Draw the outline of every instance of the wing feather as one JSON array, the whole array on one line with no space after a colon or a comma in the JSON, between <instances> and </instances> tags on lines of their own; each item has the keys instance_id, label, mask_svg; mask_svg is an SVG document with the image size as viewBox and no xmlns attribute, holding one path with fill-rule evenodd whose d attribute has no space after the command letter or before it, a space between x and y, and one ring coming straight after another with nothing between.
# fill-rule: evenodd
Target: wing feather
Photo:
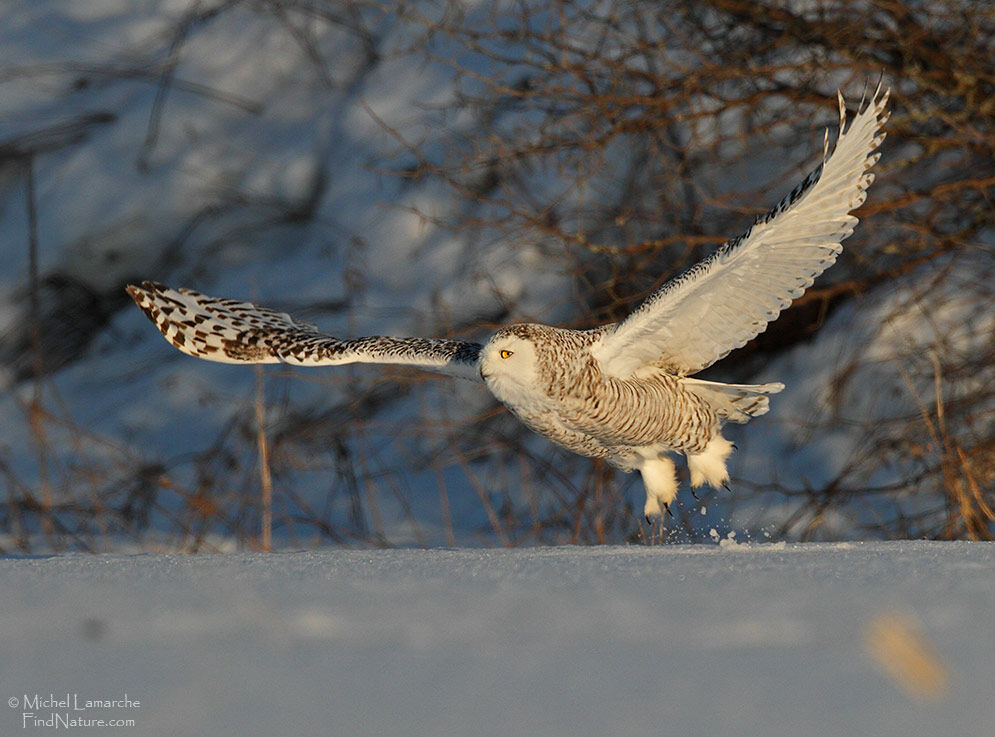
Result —
<instances>
[{"instance_id":1,"label":"wing feather","mask_svg":"<svg viewBox=\"0 0 995 737\"><path fill-rule=\"evenodd\" d=\"M888 118L886 108L889 92L879 88L846 128L845 104L840 94L840 133L832 154L828 155L828 131L823 162L772 210L757 219L749 230L721 246L716 252L662 286L591 349L606 373L621 377L629 376L643 366L654 364L685 376L700 371L757 336L834 261L842 250L841 241L850 236L859 220L849 213L865 202L867 189L875 178L869 170L881 156L874 152L886 135L880 130Z\"/></svg>"},{"instance_id":2,"label":"wing feather","mask_svg":"<svg viewBox=\"0 0 995 737\"><path fill-rule=\"evenodd\" d=\"M482 381L479 371L480 344L454 340L374 336L343 340L320 332L315 326L295 320L292 316L246 302L211 297L189 289L172 289L150 280L127 287L129 294L168 340L180 351L199 358L222 363L285 363L302 366L336 365L361 362L410 365L475 381Z\"/></svg>"}]
</instances>

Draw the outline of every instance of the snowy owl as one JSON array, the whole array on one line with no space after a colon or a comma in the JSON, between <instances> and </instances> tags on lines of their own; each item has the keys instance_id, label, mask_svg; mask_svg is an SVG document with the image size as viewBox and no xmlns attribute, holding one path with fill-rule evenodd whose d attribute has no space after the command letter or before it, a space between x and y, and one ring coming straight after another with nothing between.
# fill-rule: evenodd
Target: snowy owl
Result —
<instances>
[{"instance_id":1,"label":"snowy owl","mask_svg":"<svg viewBox=\"0 0 995 737\"><path fill-rule=\"evenodd\" d=\"M287 363L306 367L360 362L410 365L482 383L531 430L576 453L603 460L624 472L640 471L646 488L646 520L660 517L677 495L677 473L670 453L685 453L692 487L724 485L728 479L726 462L734 446L720 433L724 422L744 423L769 411L769 395L783 390L782 383L752 385L709 382L692 376L757 336L834 261L858 220L850 213L864 202L887 118L888 91L879 88L848 125L844 100L840 93L840 133L830 156L827 130L822 163L768 213L758 218L745 233L728 241L708 257L660 287L623 321L587 330L571 330L540 324L515 324L499 330L483 344L455 340L387 337L335 338L284 314L245 302L214 298L186 289L174 290L149 280L127 291L172 345L191 356L227 363Z\"/></svg>"}]
</instances>

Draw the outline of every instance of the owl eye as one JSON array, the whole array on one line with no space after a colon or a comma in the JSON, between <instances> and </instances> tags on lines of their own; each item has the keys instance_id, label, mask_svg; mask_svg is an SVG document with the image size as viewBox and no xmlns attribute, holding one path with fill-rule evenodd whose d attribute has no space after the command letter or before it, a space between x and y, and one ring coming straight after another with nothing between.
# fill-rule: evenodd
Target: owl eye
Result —
<instances>
[{"instance_id":1,"label":"owl eye","mask_svg":"<svg viewBox=\"0 0 995 737\"><path fill-rule=\"evenodd\" d=\"M502 359L506 359L512 356L514 352L504 349L506 350L501 350L499 354Z\"/></svg>"}]
</instances>

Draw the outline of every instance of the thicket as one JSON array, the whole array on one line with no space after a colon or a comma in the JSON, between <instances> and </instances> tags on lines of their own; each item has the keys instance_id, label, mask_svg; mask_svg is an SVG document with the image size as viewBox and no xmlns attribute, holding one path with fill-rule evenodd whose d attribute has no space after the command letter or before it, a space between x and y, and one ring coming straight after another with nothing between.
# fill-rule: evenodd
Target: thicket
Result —
<instances>
[{"instance_id":1,"label":"thicket","mask_svg":"<svg viewBox=\"0 0 995 737\"><path fill-rule=\"evenodd\" d=\"M457 233L469 250L529 242L572 278L573 290L556 309L578 328L621 319L655 288L741 230L803 177L822 149L822 121L834 118L838 88L853 106L879 82L892 89L891 115L876 184L858 214L862 222L837 265L751 344L709 371L712 378L747 381L771 359L811 339L840 309L879 310L875 341L854 348L834 369L817 414L791 418L801 439L839 432L860 439L837 476L822 484L784 478L777 484L733 483L732 500L741 507L787 504L771 536L793 538L849 536L991 539L995 534L995 210L995 11L974 1L750 2L735 0L495 3L488 14L456 2L410 2L387 7L355 1L269 0L252 7L296 36L314 64L334 73L312 42L325 28L348 29L368 51L368 63L349 83L358 85L382 58L377 26L387 12L415 30L409 47L390 52L451 69L457 94L435 110L441 128L458 119L445 146L427 145L377 119L391 142L379 167L385 176L446 187L452 204L444 213L420 213L428 224ZM132 539L144 547L203 549L219 536L268 547L259 530L267 518L287 543L392 544L379 517L382 499L407 511L414 540L423 533L398 473L368 466L366 439L383 424L376 413L400 396L421 408L417 444L433 450L410 461L435 470L447 541L461 539L448 512L453 495L477 494L488 521L478 539L503 544L645 541L650 534L638 515L638 481L535 441L496 404L472 419L440 420L438 390L423 376L397 371L365 384L343 404L315 409L252 392L212 445L185 463L185 483L169 464L76 425L48 386L51 373L74 358L71 337L52 347L44 338L69 323L95 332L125 303L122 294L63 289L38 268L35 160L54 147L78 144L90 127L114 123L91 116L0 143L0 164L23 184L31 236L24 249L31 319L23 330L3 337L4 353L37 453L37 476L25 478L0 457L7 496L0 517L10 547L26 550L37 544L100 550L111 540ZM224 23L235 2L196 3L139 67L114 73L158 86L157 103L180 81L173 71L178 50L206 24ZM862 416L852 394L875 375L905 393L892 415ZM689 507L666 522L671 540L700 538ZM301 487L319 470L337 479L320 505ZM55 463L54 442L78 445L74 463ZM757 150L778 152L774 169L757 170ZM916 277L916 287L887 302L890 286ZM510 302L493 321L526 317ZM167 105L150 111L149 142ZM402 432L398 452L412 452L410 433ZM46 311L40 294L63 295ZM259 504L261 487L272 493L272 506Z\"/></svg>"}]
</instances>

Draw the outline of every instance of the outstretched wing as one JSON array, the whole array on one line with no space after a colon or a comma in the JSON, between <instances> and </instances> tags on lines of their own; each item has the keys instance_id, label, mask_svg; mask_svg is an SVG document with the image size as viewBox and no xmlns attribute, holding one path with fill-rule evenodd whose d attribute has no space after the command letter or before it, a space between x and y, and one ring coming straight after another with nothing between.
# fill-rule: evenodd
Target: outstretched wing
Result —
<instances>
[{"instance_id":1,"label":"outstretched wing","mask_svg":"<svg viewBox=\"0 0 995 737\"><path fill-rule=\"evenodd\" d=\"M742 235L725 243L714 254L663 285L591 350L606 373L624 378L642 366L655 363L681 375L695 374L758 335L834 261L842 249L840 242L851 234L858 219L849 213L862 204L875 175L869 171L881 155L873 153L886 135L880 131L888 116L885 110L889 92L879 88L845 130L845 104L840 94L840 134L833 152L800 185Z\"/></svg>"},{"instance_id":2,"label":"outstretched wing","mask_svg":"<svg viewBox=\"0 0 995 737\"><path fill-rule=\"evenodd\" d=\"M210 297L189 289L175 290L155 282L145 281L139 286L130 285L126 289L138 305L171 343L184 353L208 360L226 363L285 363L303 366L337 365L360 362L410 365L481 382L478 359L481 348L479 344L461 341L417 338L363 337L344 341L322 333L314 326L294 320L291 316L246 302Z\"/></svg>"}]
</instances>

